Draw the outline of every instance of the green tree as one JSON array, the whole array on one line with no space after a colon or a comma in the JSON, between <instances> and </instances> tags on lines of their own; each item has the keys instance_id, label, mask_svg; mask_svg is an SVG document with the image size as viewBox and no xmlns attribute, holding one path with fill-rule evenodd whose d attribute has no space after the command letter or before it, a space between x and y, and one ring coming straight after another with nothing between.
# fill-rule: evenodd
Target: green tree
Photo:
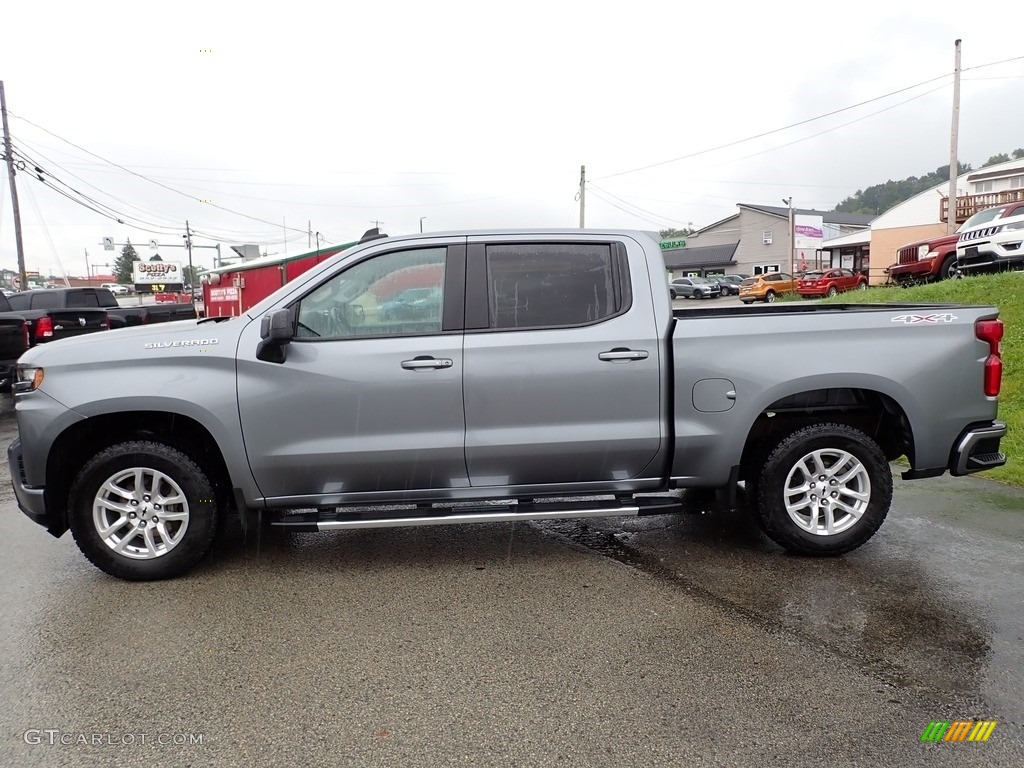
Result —
<instances>
[{"instance_id":1,"label":"green tree","mask_svg":"<svg viewBox=\"0 0 1024 768\"><path fill-rule=\"evenodd\" d=\"M1011 159L1009 155L1005 153L1001 153L991 157L984 163L982 167L987 167L998 164L1007 162Z\"/></svg>"},{"instance_id":2,"label":"green tree","mask_svg":"<svg viewBox=\"0 0 1024 768\"><path fill-rule=\"evenodd\" d=\"M889 180L883 184L874 185L863 190L859 190L852 196L840 202L834 209L839 212L879 215L897 204L944 182L949 182L949 164L937 168L934 172L921 177L912 176L898 181ZM958 175L973 170L969 164L958 163Z\"/></svg>"},{"instance_id":3,"label":"green tree","mask_svg":"<svg viewBox=\"0 0 1024 768\"><path fill-rule=\"evenodd\" d=\"M1012 159L1019 159L1024 158L1024 148L1019 148L1014 150L1012 154Z\"/></svg>"},{"instance_id":4,"label":"green tree","mask_svg":"<svg viewBox=\"0 0 1024 768\"><path fill-rule=\"evenodd\" d=\"M157 253L152 256L149 260L152 262L153 261L162 261L162 257Z\"/></svg>"},{"instance_id":5,"label":"green tree","mask_svg":"<svg viewBox=\"0 0 1024 768\"><path fill-rule=\"evenodd\" d=\"M114 274L115 280L119 283L123 283L130 284L134 283L133 266L134 262L141 260L135 249L128 239L120 254L115 260L114 267Z\"/></svg>"}]
</instances>

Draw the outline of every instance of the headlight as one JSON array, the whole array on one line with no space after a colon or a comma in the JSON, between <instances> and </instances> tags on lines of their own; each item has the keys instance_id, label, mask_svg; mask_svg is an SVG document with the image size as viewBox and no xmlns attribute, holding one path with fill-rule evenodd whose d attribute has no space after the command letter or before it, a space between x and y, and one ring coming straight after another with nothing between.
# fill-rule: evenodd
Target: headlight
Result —
<instances>
[{"instance_id":1,"label":"headlight","mask_svg":"<svg viewBox=\"0 0 1024 768\"><path fill-rule=\"evenodd\" d=\"M39 388L43 382L44 374L44 369L40 367L24 366L18 365L16 371L16 380L12 388L15 393L23 393L33 391Z\"/></svg>"},{"instance_id":2,"label":"headlight","mask_svg":"<svg viewBox=\"0 0 1024 768\"><path fill-rule=\"evenodd\" d=\"M922 260L928 257L929 252L930 253L928 244L923 244L918 247L918 260Z\"/></svg>"},{"instance_id":3,"label":"headlight","mask_svg":"<svg viewBox=\"0 0 1024 768\"><path fill-rule=\"evenodd\" d=\"M1020 230L1024 229L1024 221L1016 222L1004 225L1003 228L1005 230Z\"/></svg>"}]
</instances>

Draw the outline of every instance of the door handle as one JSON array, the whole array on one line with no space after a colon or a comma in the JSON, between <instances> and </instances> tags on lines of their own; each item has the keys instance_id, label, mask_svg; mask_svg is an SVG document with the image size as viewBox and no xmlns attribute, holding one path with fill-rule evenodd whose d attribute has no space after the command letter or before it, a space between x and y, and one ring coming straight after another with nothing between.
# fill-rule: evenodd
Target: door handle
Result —
<instances>
[{"instance_id":1,"label":"door handle","mask_svg":"<svg viewBox=\"0 0 1024 768\"><path fill-rule=\"evenodd\" d=\"M612 350L600 353L598 356L600 360L607 361L625 361L640 360L648 358L649 352L642 350L632 350L621 348L617 348Z\"/></svg>"},{"instance_id":2,"label":"door handle","mask_svg":"<svg viewBox=\"0 0 1024 768\"><path fill-rule=\"evenodd\" d=\"M448 358L418 357L411 360L406 360L401 362L401 368L409 370L436 369L444 369L453 367L454 363L452 359Z\"/></svg>"}]
</instances>

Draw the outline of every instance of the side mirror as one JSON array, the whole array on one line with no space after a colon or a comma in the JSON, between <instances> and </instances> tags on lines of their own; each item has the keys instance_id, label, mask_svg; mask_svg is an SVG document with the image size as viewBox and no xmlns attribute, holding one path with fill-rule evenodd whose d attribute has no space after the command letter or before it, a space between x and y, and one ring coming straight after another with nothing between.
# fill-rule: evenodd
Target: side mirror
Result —
<instances>
[{"instance_id":1,"label":"side mirror","mask_svg":"<svg viewBox=\"0 0 1024 768\"><path fill-rule=\"evenodd\" d=\"M294 336L294 325L292 311L288 309L281 309L268 314L262 318L260 333L262 339L257 349L256 358L269 362L280 363L285 362L287 345L291 342Z\"/></svg>"}]
</instances>

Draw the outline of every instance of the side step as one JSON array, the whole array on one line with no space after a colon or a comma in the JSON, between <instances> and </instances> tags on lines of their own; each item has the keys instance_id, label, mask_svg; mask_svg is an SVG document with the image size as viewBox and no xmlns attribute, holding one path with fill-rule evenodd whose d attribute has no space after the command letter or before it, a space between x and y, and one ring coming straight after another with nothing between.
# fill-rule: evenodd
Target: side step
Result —
<instances>
[{"instance_id":1,"label":"side step","mask_svg":"<svg viewBox=\"0 0 1024 768\"><path fill-rule=\"evenodd\" d=\"M313 532L346 529L438 525L612 516L636 516L680 512L683 508L680 499L673 497L642 497L623 501L613 500L600 501L482 504L478 505L422 507L415 510L375 511L357 513L342 509L277 515L269 521L272 527L301 532Z\"/></svg>"}]
</instances>

